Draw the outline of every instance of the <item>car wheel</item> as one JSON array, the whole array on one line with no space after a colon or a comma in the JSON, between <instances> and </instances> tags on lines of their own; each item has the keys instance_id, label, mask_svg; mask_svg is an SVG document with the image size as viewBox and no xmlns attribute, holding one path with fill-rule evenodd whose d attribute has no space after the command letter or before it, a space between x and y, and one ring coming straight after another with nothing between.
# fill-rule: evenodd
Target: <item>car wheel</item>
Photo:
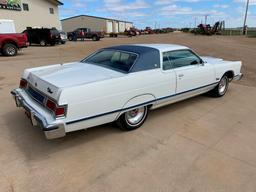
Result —
<instances>
[{"instance_id":1,"label":"car wheel","mask_svg":"<svg viewBox=\"0 0 256 192\"><path fill-rule=\"evenodd\" d=\"M3 47L2 51L3 55L8 56L13 56L17 55L18 50L17 46L16 46L13 44L5 44Z\"/></svg>"},{"instance_id":2,"label":"car wheel","mask_svg":"<svg viewBox=\"0 0 256 192\"><path fill-rule=\"evenodd\" d=\"M67 42L63 41L62 40L61 44L65 44Z\"/></svg>"},{"instance_id":3,"label":"car wheel","mask_svg":"<svg viewBox=\"0 0 256 192\"><path fill-rule=\"evenodd\" d=\"M68 37L69 41L73 41L73 37L71 36Z\"/></svg>"},{"instance_id":4,"label":"car wheel","mask_svg":"<svg viewBox=\"0 0 256 192\"><path fill-rule=\"evenodd\" d=\"M93 36L92 39L94 41L99 41L100 38L96 36Z\"/></svg>"},{"instance_id":5,"label":"car wheel","mask_svg":"<svg viewBox=\"0 0 256 192\"><path fill-rule=\"evenodd\" d=\"M225 74L221 79L218 85L214 88L212 92L212 96L217 97L221 97L225 95L228 89L229 83L229 79Z\"/></svg>"},{"instance_id":6,"label":"car wheel","mask_svg":"<svg viewBox=\"0 0 256 192\"><path fill-rule=\"evenodd\" d=\"M40 40L40 46L46 46L47 44L45 40Z\"/></svg>"},{"instance_id":7,"label":"car wheel","mask_svg":"<svg viewBox=\"0 0 256 192\"><path fill-rule=\"evenodd\" d=\"M131 131L136 129L142 126L146 119L148 115L148 107L146 106L142 106L144 107L141 107L128 111L121 115L117 121L117 123L121 130L127 131Z\"/></svg>"}]
</instances>

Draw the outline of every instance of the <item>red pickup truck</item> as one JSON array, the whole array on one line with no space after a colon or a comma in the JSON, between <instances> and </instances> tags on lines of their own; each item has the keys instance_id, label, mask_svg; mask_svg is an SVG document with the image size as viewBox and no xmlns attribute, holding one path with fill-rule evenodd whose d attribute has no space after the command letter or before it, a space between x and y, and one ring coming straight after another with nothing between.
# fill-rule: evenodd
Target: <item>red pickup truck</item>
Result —
<instances>
[{"instance_id":1,"label":"red pickup truck","mask_svg":"<svg viewBox=\"0 0 256 192\"><path fill-rule=\"evenodd\" d=\"M17 55L18 50L22 48L24 48L28 46L28 39L26 34L23 34L13 33L11 34L0 34L0 52L5 56L13 56Z\"/></svg>"}]
</instances>

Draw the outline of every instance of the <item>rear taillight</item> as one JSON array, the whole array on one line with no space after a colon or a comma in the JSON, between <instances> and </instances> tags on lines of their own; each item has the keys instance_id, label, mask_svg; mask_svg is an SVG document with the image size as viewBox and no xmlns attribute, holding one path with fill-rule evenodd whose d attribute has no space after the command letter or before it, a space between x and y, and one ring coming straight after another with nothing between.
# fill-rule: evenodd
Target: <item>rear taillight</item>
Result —
<instances>
[{"instance_id":1,"label":"rear taillight","mask_svg":"<svg viewBox=\"0 0 256 192\"><path fill-rule=\"evenodd\" d=\"M55 116L57 117L61 117L65 116L66 111L66 107L62 106L64 107L57 107L55 111Z\"/></svg>"},{"instance_id":2,"label":"rear taillight","mask_svg":"<svg viewBox=\"0 0 256 192\"><path fill-rule=\"evenodd\" d=\"M19 87L22 89L26 89L28 84L27 80L23 79L22 80L21 78Z\"/></svg>"},{"instance_id":3,"label":"rear taillight","mask_svg":"<svg viewBox=\"0 0 256 192\"><path fill-rule=\"evenodd\" d=\"M56 118L60 117L64 117L66 114L66 108L68 107L64 106L59 106L53 101L48 99L46 103L46 107L54 113Z\"/></svg>"}]
</instances>

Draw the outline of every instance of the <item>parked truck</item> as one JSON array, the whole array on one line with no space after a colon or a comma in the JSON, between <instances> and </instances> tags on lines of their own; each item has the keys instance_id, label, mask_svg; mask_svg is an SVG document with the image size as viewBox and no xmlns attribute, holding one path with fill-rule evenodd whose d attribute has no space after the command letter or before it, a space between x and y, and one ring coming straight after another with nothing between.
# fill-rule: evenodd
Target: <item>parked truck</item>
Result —
<instances>
[{"instance_id":1,"label":"parked truck","mask_svg":"<svg viewBox=\"0 0 256 192\"><path fill-rule=\"evenodd\" d=\"M24 34L16 33L14 22L11 20L0 20L0 51L2 55L7 56L13 56L17 55L19 49L24 48L28 46L28 40L26 34Z\"/></svg>"},{"instance_id":2,"label":"parked truck","mask_svg":"<svg viewBox=\"0 0 256 192\"><path fill-rule=\"evenodd\" d=\"M98 41L102 38L104 38L104 32L91 31L91 29L87 28L77 28L77 29L71 32L68 32L67 35L69 40L72 41L76 41L78 39L84 40L85 39L92 39L94 41Z\"/></svg>"}]
</instances>

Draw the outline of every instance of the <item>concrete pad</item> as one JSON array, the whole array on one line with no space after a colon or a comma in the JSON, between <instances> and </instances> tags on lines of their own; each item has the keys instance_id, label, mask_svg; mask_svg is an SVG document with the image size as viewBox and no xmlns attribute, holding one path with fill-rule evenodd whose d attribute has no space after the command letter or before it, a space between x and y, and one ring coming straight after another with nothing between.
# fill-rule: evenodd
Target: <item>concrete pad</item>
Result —
<instances>
[{"instance_id":1,"label":"concrete pad","mask_svg":"<svg viewBox=\"0 0 256 192\"><path fill-rule=\"evenodd\" d=\"M198 158L217 161L204 150L211 150L218 143L216 150L223 151L220 158L221 162L225 159L229 162L234 162L235 172L238 182L241 176L241 181L236 184L226 179L227 189L232 189L247 182L247 176L243 175L249 173L248 179L254 175L254 167L247 164L246 160L254 162L254 156L249 154L250 158L236 164L235 156L243 155L245 153L228 154L226 146L229 142L239 145L239 140L224 141L238 129L240 124L252 122L255 107L251 103L256 94L256 90L248 87L237 85L232 85L227 95L219 100L205 96L201 96L156 110L151 113L148 120L142 128L132 132L121 132L112 124L94 128L87 131L80 131L68 134L65 138L49 141L45 139L41 131L37 127L32 127L22 111L14 108L1 115L2 131L0 138L1 153L0 158L0 170L12 181L14 189L18 191L56 191L89 190L100 191L106 188L106 191L154 191L159 190L165 191L180 190L176 187L190 175ZM204 179L205 187L212 189L223 189L223 183L218 184L210 175L201 175L200 170L197 174L189 177L193 178ZM218 168L210 164L201 166L210 166L213 175L220 173ZM244 132L244 137L249 139L249 144L253 146L254 136L247 136ZM246 167L245 172L241 172L241 167ZM254 147L246 152L254 152ZM252 182L248 187L254 187ZM238 114L245 114L247 118ZM186 181L188 186L193 185ZM197 164L200 169L201 163ZM250 93L248 97L245 93ZM231 173L226 174L231 177Z\"/></svg>"},{"instance_id":2,"label":"concrete pad","mask_svg":"<svg viewBox=\"0 0 256 192\"><path fill-rule=\"evenodd\" d=\"M172 191L175 187L178 181L186 176L194 162L206 149L205 147L190 140L184 138L180 136L175 135L164 141L164 143L159 143L153 147L148 149L145 153L129 161L124 164L118 169L109 174L103 176L97 179L93 185L88 187L85 186L83 187L84 191L108 191L117 192L121 191L126 192L135 191L139 192L150 191Z\"/></svg>"},{"instance_id":3,"label":"concrete pad","mask_svg":"<svg viewBox=\"0 0 256 192\"><path fill-rule=\"evenodd\" d=\"M255 184L256 176L256 169L238 160L233 159L223 154L213 150L209 150L209 151L200 157L191 168L186 177L184 177L181 181L177 183L176 187L175 192L233 192L239 192L243 191L250 192L254 192L256 189L256 182Z\"/></svg>"},{"instance_id":4,"label":"concrete pad","mask_svg":"<svg viewBox=\"0 0 256 192\"><path fill-rule=\"evenodd\" d=\"M248 118L248 115L244 120L243 122L239 123L237 127L229 134L220 141L214 148L217 150L243 161L256 167L256 147L255 143L256 139L256 119ZM254 113L251 114L255 114L255 111Z\"/></svg>"},{"instance_id":5,"label":"concrete pad","mask_svg":"<svg viewBox=\"0 0 256 192\"><path fill-rule=\"evenodd\" d=\"M256 89L238 85L231 85L227 94L225 97L216 99L208 100L201 101L201 105L202 104L209 107L202 111L203 113L200 118L196 119L180 129L178 132L185 137L192 139L198 142L208 146L213 146L219 142L227 134L228 134L242 122L246 122L245 118L246 116L251 119L253 115L256 111L256 102L253 102L256 97ZM193 110L200 110L196 106ZM183 114L186 116L186 113Z\"/></svg>"}]
</instances>

